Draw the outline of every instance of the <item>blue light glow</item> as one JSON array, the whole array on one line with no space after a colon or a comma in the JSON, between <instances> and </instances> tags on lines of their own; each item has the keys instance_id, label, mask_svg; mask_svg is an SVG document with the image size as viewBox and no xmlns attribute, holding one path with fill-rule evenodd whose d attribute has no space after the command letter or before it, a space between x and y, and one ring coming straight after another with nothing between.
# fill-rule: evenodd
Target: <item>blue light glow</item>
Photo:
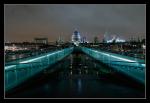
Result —
<instances>
[{"instance_id":1,"label":"blue light glow","mask_svg":"<svg viewBox=\"0 0 150 103\"><path fill-rule=\"evenodd\" d=\"M116 70L121 72L139 81L139 82L144 84L145 82L145 65L144 61L139 59L125 56L120 55L113 53L102 52L104 51L100 52L102 51L93 50L89 48L84 47L82 48L83 52L84 52L96 59L102 62ZM137 69L132 69L135 68ZM124 67L125 65L125 69Z\"/></svg>"},{"instance_id":2,"label":"blue light glow","mask_svg":"<svg viewBox=\"0 0 150 103\"><path fill-rule=\"evenodd\" d=\"M46 57L49 56L53 55L57 53L61 52L63 51L59 51L57 52L56 52L49 54L45 56L43 56L36 58L24 61L20 62L21 63L27 63L41 59Z\"/></svg>"},{"instance_id":3,"label":"blue light glow","mask_svg":"<svg viewBox=\"0 0 150 103\"><path fill-rule=\"evenodd\" d=\"M116 56L106 53L103 53L98 51L92 50L92 51L100 53L107 56L111 56L111 57L125 61L132 62L138 62L136 61L135 61L123 58Z\"/></svg>"},{"instance_id":4,"label":"blue light glow","mask_svg":"<svg viewBox=\"0 0 150 103\"><path fill-rule=\"evenodd\" d=\"M7 66L6 65L5 70L7 70L11 68L16 67L16 65L10 65L12 66Z\"/></svg>"},{"instance_id":5,"label":"blue light glow","mask_svg":"<svg viewBox=\"0 0 150 103\"><path fill-rule=\"evenodd\" d=\"M145 67L145 64L140 64L144 67Z\"/></svg>"},{"instance_id":6,"label":"blue light glow","mask_svg":"<svg viewBox=\"0 0 150 103\"><path fill-rule=\"evenodd\" d=\"M23 82L39 72L43 70L49 66L50 65L57 62L58 61L62 59L66 56L70 54L73 50L73 47L69 48L68 48L53 52L54 53L47 53L36 57L28 58L20 60L15 61L12 62L12 65L6 65L5 68L5 72L6 78L5 76L5 81L9 81L9 83L5 82L5 91L7 91L13 88L19 84ZM34 61L39 62L40 62L41 63L36 63L32 65L28 64L30 65L26 65L22 64L25 63L36 62ZM17 75L16 78L11 78L11 74L13 75ZM47 59L48 59L48 62L47 60L45 64L45 60ZM15 66L14 63L17 63ZM11 71L15 71L16 72L11 72ZM50 59L50 63L49 61ZM9 64L11 64L10 62ZM41 65L42 63L42 67Z\"/></svg>"}]
</instances>

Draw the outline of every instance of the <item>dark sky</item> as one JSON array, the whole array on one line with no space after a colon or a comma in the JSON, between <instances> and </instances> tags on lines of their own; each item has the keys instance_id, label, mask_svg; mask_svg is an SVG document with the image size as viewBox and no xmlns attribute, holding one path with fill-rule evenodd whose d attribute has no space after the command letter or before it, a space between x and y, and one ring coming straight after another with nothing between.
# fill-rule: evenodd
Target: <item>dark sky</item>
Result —
<instances>
[{"instance_id":1,"label":"dark sky","mask_svg":"<svg viewBox=\"0 0 150 103\"><path fill-rule=\"evenodd\" d=\"M78 29L81 34L81 36L86 36L89 41L93 40L93 36L98 36L99 40L102 40L103 36L103 35L106 31L111 34L113 35L117 35L125 39L128 39L133 36L142 38L145 37L146 29L146 5L144 4L48 4L38 5L26 4L28 5L23 4L19 5L5 4L4 7L4 16L5 37L5 41L18 41L16 42L25 41L33 41L34 37L48 37L49 41L56 41L57 38L58 40L59 34L63 36L65 41L69 41L71 40L71 36L74 30Z\"/></svg>"}]
</instances>

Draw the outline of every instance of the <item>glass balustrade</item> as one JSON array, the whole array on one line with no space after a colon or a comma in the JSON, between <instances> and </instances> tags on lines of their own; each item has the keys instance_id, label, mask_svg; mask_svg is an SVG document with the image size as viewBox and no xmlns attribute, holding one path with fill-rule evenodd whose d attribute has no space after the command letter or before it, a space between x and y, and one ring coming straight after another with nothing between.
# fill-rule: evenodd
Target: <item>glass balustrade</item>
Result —
<instances>
[{"instance_id":1,"label":"glass balustrade","mask_svg":"<svg viewBox=\"0 0 150 103\"><path fill-rule=\"evenodd\" d=\"M5 66L5 91L6 91L16 86L29 78L33 76L37 73L38 73L44 69L48 68L51 65L62 59L68 55L73 51L73 48L68 48L61 50L50 53L45 54L38 57L39 56L32 58L23 60L18 62L17 60L16 64L14 61L12 64L10 63L6 65Z\"/></svg>"}]
</instances>

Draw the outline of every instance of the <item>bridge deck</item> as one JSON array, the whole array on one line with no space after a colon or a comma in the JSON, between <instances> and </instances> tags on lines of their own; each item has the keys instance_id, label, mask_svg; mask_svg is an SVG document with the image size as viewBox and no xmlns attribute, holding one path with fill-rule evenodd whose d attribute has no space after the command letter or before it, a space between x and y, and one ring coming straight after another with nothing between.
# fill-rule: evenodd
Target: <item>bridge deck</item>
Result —
<instances>
[{"instance_id":1,"label":"bridge deck","mask_svg":"<svg viewBox=\"0 0 150 103\"><path fill-rule=\"evenodd\" d=\"M5 65L5 91L6 91L16 86L24 81L37 73L53 64L62 59L68 55L71 54L74 48L72 47L73 48L68 48L61 50L49 53L48 53L35 57L28 58L15 61L8 64L7 62ZM105 52L92 49L84 47L79 47L78 49L82 51L96 59L111 67L115 70L119 71L129 76L142 83L145 83L145 64L143 60L133 58L116 54L112 53Z\"/></svg>"}]
</instances>

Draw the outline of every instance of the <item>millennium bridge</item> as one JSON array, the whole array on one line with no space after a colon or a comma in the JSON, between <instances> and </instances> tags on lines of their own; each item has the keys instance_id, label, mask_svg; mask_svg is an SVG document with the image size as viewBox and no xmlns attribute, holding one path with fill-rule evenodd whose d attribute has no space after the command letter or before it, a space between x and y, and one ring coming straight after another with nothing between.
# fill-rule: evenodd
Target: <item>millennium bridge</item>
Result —
<instances>
[{"instance_id":1,"label":"millennium bridge","mask_svg":"<svg viewBox=\"0 0 150 103\"><path fill-rule=\"evenodd\" d=\"M85 54L87 56L91 58L100 64L100 63L107 67L108 68L110 68L110 71L114 71L118 73L118 74L125 75L125 76L121 77L125 80L126 78L130 78L126 80L136 81L135 82L135 83L145 86L145 80L146 80L145 76L146 68L145 62L146 61L135 58L121 55L113 53L101 51L102 50L98 50L91 48L79 46L75 47L70 47L59 50L57 50L42 54L31 57L21 59L10 62L6 62L5 64L4 73L5 71L4 80L5 78L4 83L5 83L4 88L7 95L7 92L11 91L16 88L21 87L23 83L25 83L32 78L40 73L44 71L49 70L54 71L49 74L49 75L53 75L53 72L57 71L57 69L52 67L55 65L59 65L60 62L65 64L65 62L64 58L66 58L74 53L78 53L81 52ZM99 67L94 75L101 75L99 71L98 69L101 69L101 67ZM83 69L81 68L79 71L80 74L82 74ZM92 71L92 69L91 68L88 72L87 69L85 71L86 73ZM88 64L88 59L86 60L85 58L84 62ZM96 64L89 64L90 66L94 68L94 65ZM78 82L79 86L79 90L80 89L81 81ZM70 75L73 75L73 70L71 70ZM66 63L70 62L71 64L72 60L73 59L71 59ZM66 69L64 64L63 66L65 67L59 67ZM101 80L97 79L97 83L98 82ZM84 68L88 68L87 66L84 66ZM78 66L77 66L74 68L78 68ZM59 77L61 78L65 77L64 75L63 77ZM83 77L79 77L77 78L81 78ZM72 65L73 64L69 65L72 66Z\"/></svg>"}]
</instances>

